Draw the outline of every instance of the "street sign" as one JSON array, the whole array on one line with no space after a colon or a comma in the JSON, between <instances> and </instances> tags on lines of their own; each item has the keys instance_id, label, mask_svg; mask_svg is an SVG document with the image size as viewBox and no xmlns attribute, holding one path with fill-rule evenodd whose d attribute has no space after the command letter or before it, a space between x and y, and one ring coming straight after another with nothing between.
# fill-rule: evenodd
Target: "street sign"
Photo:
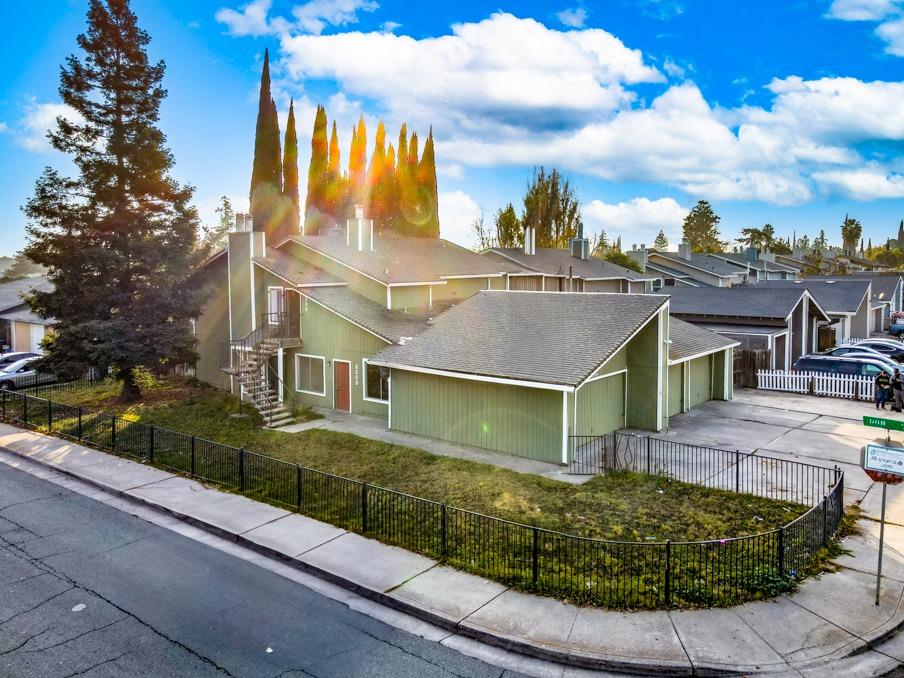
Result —
<instances>
[{"instance_id":1,"label":"street sign","mask_svg":"<svg viewBox=\"0 0 904 678\"><path fill-rule=\"evenodd\" d=\"M867 444L861 450L861 466L866 471L880 472L884 474L892 474L904 477L904 448L893 447L876 444Z\"/></svg>"},{"instance_id":2,"label":"street sign","mask_svg":"<svg viewBox=\"0 0 904 678\"><path fill-rule=\"evenodd\" d=\"M904 421L896 420L883 417L869 416L863 416L863 425L889 430L904 431Z\"/></svg>"}]
</instances>

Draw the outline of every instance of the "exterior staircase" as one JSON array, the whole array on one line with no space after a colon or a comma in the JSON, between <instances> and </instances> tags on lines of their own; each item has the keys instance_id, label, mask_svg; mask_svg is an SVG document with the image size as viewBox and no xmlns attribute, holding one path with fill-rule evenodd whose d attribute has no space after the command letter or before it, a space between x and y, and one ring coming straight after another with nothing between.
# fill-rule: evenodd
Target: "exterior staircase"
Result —
<instances>
[{"instance_id":1,"label":"exterior staircase","mask_svg":"<svg viewBox=\"0 0 904 678\"><path fill-rule=\"evenodd\" d=\"M300 345L299 318L297 314L282 314L264 314L261 324L246 337L225 343L221 359L221 370L237 378L241 388L241 399L252 404L262 414L267 428L275 428L294 423L294 404L287 389L269 363L270 359L276 356L280 348Z\"/></svg>"}]
</instances>

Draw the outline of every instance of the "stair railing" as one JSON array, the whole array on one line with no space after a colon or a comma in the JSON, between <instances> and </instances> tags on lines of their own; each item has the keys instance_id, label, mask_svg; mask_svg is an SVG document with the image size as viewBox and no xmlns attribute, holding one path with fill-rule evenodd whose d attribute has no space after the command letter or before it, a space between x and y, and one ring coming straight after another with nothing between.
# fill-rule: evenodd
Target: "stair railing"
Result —
<instances>
[{"instance_id":1,"label":"stair railing","mask_svg":"<svg viewBox=\"0 0 904 678\"><path fill-rule=\"evenodd\" d=\"M282 402L283 405L293 418L294 424L294 415L297 405L295 398L286 385L284 381L268 362L266 365L266 382L268 386L273 388L276 394L277 402ZM272 426L273 418L272 408L269 414L269 425Z\"/></svg>"},{"instance_id":2,"label":"stair railing","mask_svg":"<svg viewBox=\"0 0 904 678\"><path fill-rule=\"evenodd\" d=\"M224 370L229 369L234 370L241 365L242 359L258 349L263 342L272 339L278 339L283 340L300 338L300 315L296 313L280 312L282 313L263 313L259 325L247 335L239 339L229 340L221 344L220 368Z\"/></svg>"}]
</instances>

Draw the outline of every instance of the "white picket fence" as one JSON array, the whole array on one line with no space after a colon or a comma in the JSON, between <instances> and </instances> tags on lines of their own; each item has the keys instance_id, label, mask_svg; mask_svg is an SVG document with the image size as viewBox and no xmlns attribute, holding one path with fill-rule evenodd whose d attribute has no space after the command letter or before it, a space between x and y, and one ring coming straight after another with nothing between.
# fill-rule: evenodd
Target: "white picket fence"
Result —
<instances>
[{"instance_id":1,"label":"white picket fence","mask_svg":"<svg viewBox=\"0 0 904 678\"><path fill-rule=\"evenodd\" d=\"M814 372L792 372L781 370L758 370L757 375L757 384L759 389L780 391L861 400L872 400L874 383L871 377L855 375L839 375Z\"/></svg>"},{"instance_id":2,"label":"white picket fence","mask_svg":"<svg viewBox=\"0 0 904 678\"><path fill-rule=\"evenodd\" d=\"M865 338L857 338L853 337L851 338L845 338L838 341L837 344L841 346L853 344L865 340Z\"/></svg>"}]
</instances>

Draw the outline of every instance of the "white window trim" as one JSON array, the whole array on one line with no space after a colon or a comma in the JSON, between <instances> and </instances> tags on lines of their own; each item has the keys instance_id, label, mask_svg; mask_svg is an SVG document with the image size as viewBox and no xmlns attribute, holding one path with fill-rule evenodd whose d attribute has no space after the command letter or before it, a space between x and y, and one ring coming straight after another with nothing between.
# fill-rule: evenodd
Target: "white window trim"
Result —
<instances>
[{"instance_id":1,"label":"white window trim","mask_svg":"<svg viewBox=\"0 0 904 678\"><path fill-rule=\"evenodd\" d=\"M278 310L273 310L271 307L271 292L275 290L281 293L283 301L283 306L286 306L285 287L281 286L267 286L267 304L268 324L274 325L279 323L275 321L272 316L281 312ZM284 308L282 312L286 311Z\"/></svg>"},{"instance_id":2,"label":"white window trim","mask_svg":"<svg viewBox=\"0 0 904 678\"><path fill-rule=\"evenodd\" d=\"M295 380L296 392L323 397L326 395L326 381L325 377L326 373L325 369L326 363L326 359L324 356L309 354L297 353L295 357ZM300 358L306 358L319 359L322 365L323 383L324 392L318 392L306 390L299 388L299 374L298 369L299 365L298 360Z\"/></svg>"},{"instance_id":3,"label":"white window trim","mask_svg":"<svg viewBox=\"0 0 904 678\"><path fill-rule=\"evenodd\" d=\"M390 401L389 397L385 400L373 398L367 396L367 371L368 361L366 358L362 358L362 397L364 401L387 405ZM378 368L381 366L373 365Z\"/></svg>"}]
</instances>

